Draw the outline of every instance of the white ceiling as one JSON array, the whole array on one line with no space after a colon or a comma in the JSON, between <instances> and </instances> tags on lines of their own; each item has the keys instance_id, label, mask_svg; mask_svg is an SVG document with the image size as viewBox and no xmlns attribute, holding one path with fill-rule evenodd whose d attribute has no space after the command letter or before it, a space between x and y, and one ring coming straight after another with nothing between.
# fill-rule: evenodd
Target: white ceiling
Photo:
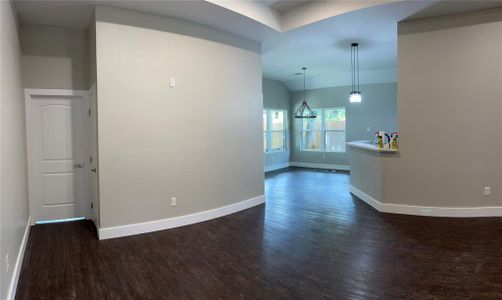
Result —
<instances>
[{"instance_id":1,"label":"white ceiling","mask_svg":"<svg viewBox=\"0 0 502 300\"><path fill-rule=\"evenodd\" d=\"M350 43L359 42L360 74L361 83L373 83L392 82L396 81L397 33L397 22L429 6L430 2L420 2L402 2L376 6L344 14L333 18L327 19L283 33L279 36L263 41L262 48L263 72L265 77L284 81L289 90L299 90L303 88L303 79L294 75L304 66L308 68L307 73L307 88L319 88L324 87L350 85Z\"/></svg>"},{"instance_id":2,"label":"white ceiling","mask_svg":"<svg viewBox=\"0 0 502 300\"><path fill-rule=\"evenodd\" d=\"M301 76L294 75L304 66L308 68L307 73L307 88L319 88L335 86L346 86L351 84L350 63L350 43L359 42L360 74L360 80L361 84L397 82L397 22L405 20L411 20L437 16L453 14L502 6L502 1L495 0L485 1L403 1L374 6L349 12L292 30L262 42L262 49L263 71L265 77L283 81L289 90L295 91L303 89L303 80Z\"/></svg>"},{"instance_id":3,"label":"white ceiling","mask_svg":"<svg viewBox=\"0 0 502 300\"><path fill-rule=\"evenodd\" d=\"M278 32L278 31L252 18L244 17L239 13L222 7L209 1L197 0L178 1L166 0L143 1L127 0L122 1L112 0L58 0L54 1L40 0L14 0L21 24L50 25L79 28L88 28L92 13L93 6L97 4L165 16L177 18L209 26L247 38L254 41L259 41L264 37Z\"/></svg>"},{"instance_id":4,"label":"white ceiling","mask_svg":"<svg viewBox=\"0 0 502 300\"><path fill-rule=\"evenodd\" d=\"M307 74L307 88L315 88L350 84L350 43L355 41L360 43L360 55L361 83L391 82L396 80L397 35L396 30L399 21L482 9L502 5L502 0L480 1L426 0L332 0L272 0L250 1L228 0L158 0L132 1L102 0L31 1L15 0L20 23L27 24L50 25L83 28L87 28L91 19L93 5L99 4L182 19L216 28L262 43L263 73L267 77L283 81L290 90L298 90L304 87L302 79L293 75L304 66L308 67Z\"/></svg>"},{"instance_id":5,"label":"white ceiling","mask_svg":"<svg viewBox=\"0 0 502 300\"><path fill-rule=\"evenodd\" d=\"M271 0L269 6L269 7L282 14L287 12L299 6L307 3L311 1L312 0Z\"/></svg>"},{"instance_id":6,"label":"white ceiling","mask_svg":"<svg viewBox=\"0 0 502 300\"><path fill-rule=\"evenodd\" d=\"M406 19L408 20L421 19L431 17L447 15L456 14L472 11L487 9L497 7L502 7L502 1L498 0L443 0L436 3L423 10L419 11Z\"/></svg>"},{"instance_id":7,"label":"white ceiling","mask_svg":"<svg viewBox=\"0 0 502 300\"><path fill-rule=\"evenodd\" d=\"M45 25L79 28L88 28L92 15L93 7L90 3L77 1L30 1L14 0L18 15L19 20L22 24Z\"/></svg>"}]
</instances>

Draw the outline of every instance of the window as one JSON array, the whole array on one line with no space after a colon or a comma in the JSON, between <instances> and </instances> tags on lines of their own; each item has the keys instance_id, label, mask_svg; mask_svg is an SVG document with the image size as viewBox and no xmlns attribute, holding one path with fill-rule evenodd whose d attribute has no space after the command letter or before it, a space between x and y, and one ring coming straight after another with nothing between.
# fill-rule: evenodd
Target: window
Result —
<instances>
[{"instance_id":1,"label":"window","mask_svg":"<svg viewBox=\"0 0 502 300\"><path fill-rule=\"evenodd\" d=\"M332 108L314 109L318 117L314 119L301 119L302 124L301 137L301 150L306 151L342 152L345 152L345 123L346 119L345 114L345 108Z\"/></svg>"},{"instance_id":2,"label":"window","mask_svg":"<svg viewBox=\"0 0 502 300\"><path fill-rule=\"evenodd\" d=\"M280 110L263 110L263 122L264 134L263 138L264 150L265 152L278 151L282 151L286 149L286 111Z\"/></svg>"}]
</instances>

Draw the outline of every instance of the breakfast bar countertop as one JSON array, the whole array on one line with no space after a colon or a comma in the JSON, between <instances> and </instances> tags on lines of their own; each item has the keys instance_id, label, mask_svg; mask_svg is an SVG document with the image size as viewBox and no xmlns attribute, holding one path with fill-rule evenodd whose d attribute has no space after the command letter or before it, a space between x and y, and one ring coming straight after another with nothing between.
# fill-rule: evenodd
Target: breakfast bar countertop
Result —
<instances>
[{"instance_id":1,"label":"breakfast bar countertop","mask_svg":"<svg viewBox=\"0 0 502 300\"><path fill-rule=\"evenodd\" d=\"M362 140L358 141L348 142L346 144L351 147L367 150L376 152L387 153L397 153L398 151L397 149L383 148L379 148L375 146L371 140Z\"/></svg>"}]
</instances>

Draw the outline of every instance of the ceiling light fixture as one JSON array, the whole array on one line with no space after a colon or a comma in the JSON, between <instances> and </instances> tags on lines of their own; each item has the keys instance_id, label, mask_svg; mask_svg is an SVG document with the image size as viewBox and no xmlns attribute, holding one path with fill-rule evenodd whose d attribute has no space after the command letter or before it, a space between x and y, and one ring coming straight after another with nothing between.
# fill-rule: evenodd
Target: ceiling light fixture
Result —
<instances>
[{"instance_id":1,"label":"ceiling light fixture","mask_svg":"<svg viewBox=\"0 0 502 300\"><path fill-rule=\"evenodd\" d=\"M304 84L303 97L303 102L301 106L297 109L294 115L295 118L316 118L317 116L315 112L310 108L306 101L306 81L305 79L306 67L302 67L303 73Z\"/></svg>"},{"instance_id":2,"label":"ceiling light fixture","mask_svg":"<svg viewBox=\"0 0 502 300\"><path fill-rule=\"evenodd\" d=\"M350 98L349 98L351 103L358 103L362 101L362 98L361 93L359 89L359 60L358 47L358 43L352 43L351 46L351 62L352 84L352 90L350 93Z\"/></svg>"}]
</instances>

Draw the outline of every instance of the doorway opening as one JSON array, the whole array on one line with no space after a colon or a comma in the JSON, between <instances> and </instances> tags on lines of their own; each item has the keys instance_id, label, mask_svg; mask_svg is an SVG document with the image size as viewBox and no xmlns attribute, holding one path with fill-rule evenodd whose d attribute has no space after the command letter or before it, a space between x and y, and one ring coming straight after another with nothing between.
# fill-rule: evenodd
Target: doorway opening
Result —
<instances>
[{"instance_id":1,"label":"doorway opening","mask_svg":"<svg viewBox=\"0 0 502 300\"><path fill-rule=\"evenodd\" d=\"M30 210L33 224L44 224L89 219L96 219L92 197L97 186L92 183L94 179L92 175L96 170L92 163L93 159L91 146L96 144L91 141L97 137L91 125L91 104L89 91L75 90L56 90L26 89L26 117Z\"/></svg>"}]
</instances>

